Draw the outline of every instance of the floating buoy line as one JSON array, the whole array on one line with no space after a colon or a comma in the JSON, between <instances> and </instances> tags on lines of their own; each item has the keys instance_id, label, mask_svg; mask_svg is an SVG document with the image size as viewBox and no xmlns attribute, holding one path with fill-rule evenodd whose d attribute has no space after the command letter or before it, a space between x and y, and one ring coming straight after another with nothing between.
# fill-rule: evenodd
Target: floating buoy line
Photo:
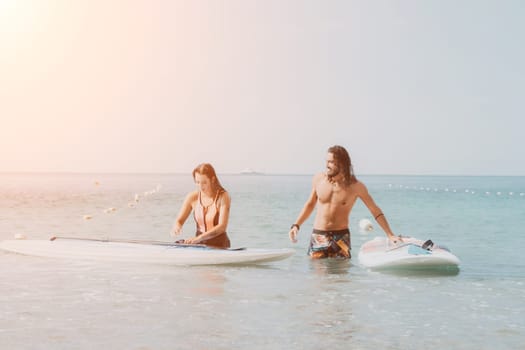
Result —
<instances>
[{"instance_id":1,"label":"floating buoy line","mask_svg":"<svg viewBox=\"0 0 525 350\"><path fill-rule=\"evenodd\" d=\"M147 197L151 196L157 193L161 190L161 185L157 185L155 188L150 190L144 191L142 195L135 193L132 200L131 201L127 203L127 207L132 209L137 207L139 202L143 199ZM117 211L119 209L116 207L112 207L105 209L102 211L106 214L111 214ZM83 219L86 220L90 220L94 218L94 215L88 214L84 215L83 214ZM94 182L95 186L100 186L100 182L96 181Z\"/></svg>"},{"instance_id":2,"label":"floating buoy line","mask_svg":"<svg viewBox=\"0 0 525 350\"><path fill-rule=\"evenodd\" d=\"M437 193L441 192L442 193L463 194L488 196L505 197L520 197L525 198L525 192L496 190L497 191L478 191L467 188L464 189L460 188L454 188L448 187L442 188L423 186L410 186L399 184L388 184L389 189L399 189L416 191L423 192Z\"/></svg>"}]
</instances>

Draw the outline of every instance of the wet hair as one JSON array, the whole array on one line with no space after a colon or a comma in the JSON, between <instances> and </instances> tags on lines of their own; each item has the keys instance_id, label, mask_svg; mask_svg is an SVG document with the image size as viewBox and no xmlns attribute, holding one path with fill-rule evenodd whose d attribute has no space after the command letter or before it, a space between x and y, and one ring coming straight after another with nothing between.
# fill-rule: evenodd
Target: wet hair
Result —
<instances>
[{"instance_id":1,"label":"wet hair","mask_svg":"<svg viewBox=\"0 0 525 350\"><path fill-rule=\"evenodd\" d=\"M217 190L217 194L219 194L226 191L221 184L212 165L208 163L201 163L192 171L192 175L195 181L195 177L197 173L201 175L204 175L208 177L212 182L212 184L215 188Z\"/></svg>"},{"instance_id":2,"label":"wet hair","mask_svg":"<svg viewBox=\"0 0 525 350\"><path fill-rule=\"evenodd\" d=\"M356 182L357 179L354 173L350 157L347 151L344 147L338 145L334 145L328 149L328 152L332 154L336 163L343 175L343 183L347 186Z\"/></svg>"}]
</instances>

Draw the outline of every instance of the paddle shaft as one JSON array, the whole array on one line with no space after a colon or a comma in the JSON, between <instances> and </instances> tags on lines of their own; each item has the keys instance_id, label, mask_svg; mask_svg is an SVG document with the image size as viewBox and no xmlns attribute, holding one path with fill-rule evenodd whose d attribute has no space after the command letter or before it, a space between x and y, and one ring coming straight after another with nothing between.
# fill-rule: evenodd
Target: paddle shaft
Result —
<instances>
[{"instance_id":1,"label":"paddle shaft","mask_svg":"<svg viewBox=\"0 0 525 350\"><path fill-rule=\"evenodd\" d=\"M174 247L185 247L204 248L209 249L230 250L234 251L239 250L244 250L247 248L222 248L210 246L203 244L192 244L168 242L149 240L118 239L104 239L75 237L54 236L50 237L50 241L54 241L58 239L65 240L74 240L89 241L104 242L127 243L137 244L152 245L156 245Z\"/></svg>"}]
</instances>

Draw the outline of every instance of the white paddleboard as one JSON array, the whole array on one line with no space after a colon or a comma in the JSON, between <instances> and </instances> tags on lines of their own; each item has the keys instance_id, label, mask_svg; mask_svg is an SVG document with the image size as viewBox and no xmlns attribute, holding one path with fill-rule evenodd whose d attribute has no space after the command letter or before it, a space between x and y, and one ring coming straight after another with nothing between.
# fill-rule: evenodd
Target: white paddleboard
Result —
<instances>
[{"instance_id":1,"label":"white paddleboard","mask_svg":"<svg viewBox=\"0 0 525 350\"><path fill-rule=\"evenodd\" d=\"M385 237L376 237L376 238L363 244L359 251L358 258L361 265L367 268L376 269L400 268L417 269L457 267L460 263L459 259L447 249L435 244L427 249L423 248L424 241L409 237L403 237L403 242L396 244L392 243Z\"/></svg>"},{"instance_id":2,"label":"white paddleboard","mask_svg":"<svg viewBox=\"0 0 525 350\"><path fill-rule=\"evenodd\" d=\"M248 248L237 250L217 249L205 247L188 247L166 242L162 244L133 243L89 240L61 239L53 240L21 240L5 240L0 243L0 249L11 252L27 255L54 258L77 259L104 261L116 261L176 265L212 265L235 264L255 264L276 261L288 258L294 254L294 250L286 248L278 249L260 249Z\"/></svg>"}]
</instances>

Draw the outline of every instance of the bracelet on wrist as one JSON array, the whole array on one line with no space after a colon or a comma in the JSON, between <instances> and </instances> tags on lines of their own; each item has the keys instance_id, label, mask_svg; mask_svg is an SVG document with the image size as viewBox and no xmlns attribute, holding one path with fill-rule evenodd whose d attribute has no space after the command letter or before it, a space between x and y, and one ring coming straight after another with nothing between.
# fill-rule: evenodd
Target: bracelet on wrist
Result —
<instances>
[{"instance_id":1,"label":"bracelet on wrist","mask_svg":"<svg viewBox=\"0 0 525 350\"><path fill-rule=\"evenodd\" d=\"M300 230L300 226L299 225L294 223L295 224L291 225L290 229L293 229L295 227L298 229L296 230Z\"/></svg>"}]
</instances>

